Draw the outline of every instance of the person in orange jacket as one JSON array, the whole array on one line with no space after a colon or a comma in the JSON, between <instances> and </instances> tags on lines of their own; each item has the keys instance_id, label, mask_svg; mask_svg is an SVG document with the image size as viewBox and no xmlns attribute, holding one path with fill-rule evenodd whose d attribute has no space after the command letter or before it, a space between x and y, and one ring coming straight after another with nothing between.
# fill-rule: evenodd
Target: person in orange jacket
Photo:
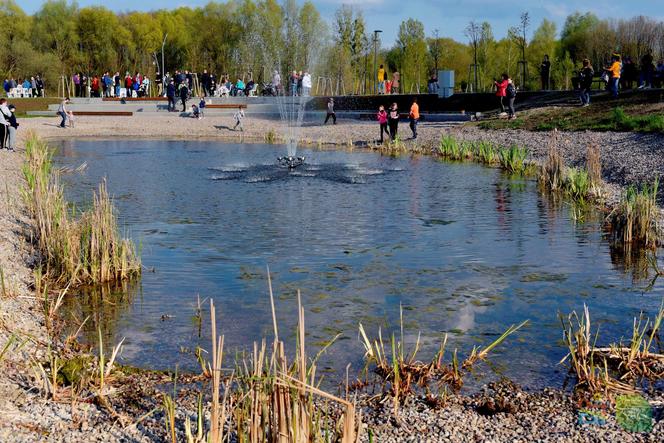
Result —
<instances>
[{"instance_id":1,"label":"person in orange jacket","mask_svg":"<svg viewBox=\"0 0 664 443\"><path fill-rule=\"evenodd\" d=\"M419 111L419 107L417 103L417 98L414 98L413 103L411 106L409 115L410 123L410 128L413 134L413 139L417 139L417 126L420 116Z\"/></svg>"}]
</instances>

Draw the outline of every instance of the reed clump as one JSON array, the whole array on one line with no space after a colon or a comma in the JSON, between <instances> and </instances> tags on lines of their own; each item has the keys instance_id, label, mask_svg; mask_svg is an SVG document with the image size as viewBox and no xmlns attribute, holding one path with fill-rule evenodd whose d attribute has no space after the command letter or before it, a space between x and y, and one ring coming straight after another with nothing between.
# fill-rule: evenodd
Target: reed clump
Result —
<instances>
[{"instance_id":1,"label":"reed clump","mask_svg":"<svg viewBox=\"0 0 664 443\"><path fill-rule=\"evenodd\" d=\"M501 165L501 167L510 173L515 174L520 174L524 172L526 168L527 149L525 148L514 145L509 148L504 148L499 151L499 158Z\"/></svg>"},{"instance_id":2,"label":"reed clump","mask_svg":"<svg viewBox=\"0 0 664 443\"><path fill-rule=\"evenodd\" d=\"M26 162L23 169L26 185L22 193L33 222L34 229L33 234L41 259L40 266L44 268L43 273L46 279L58 285L69 285L95 284L109 281L126 279L139 275L141 271L141 263L134 245L131 241L120 236L115 210L104 182L99 185L98 191L94 194L92 207L88 210L79 213L66 202L57 171L52 169L51 154L46 142L33 135L26 142Z\"/></svg>"},{"instance_id":3,"label":"reed clump","mask_svg":"<svg viewBox=\"0 0 664 443\"><path fill-rule=\"evenodd\" d=\"M278 142L280 138L274 128L270 128L265 132L264 136L264 140L266 144L274 144Z\"/></svg>"},{"instance_id":4,"label":"reed clump","mask_svg":"<svg viewBox=\"0 0 664 443\"><path fill-rule=\"evenodd\" d=\"M344 443L355 443L358 439L355 405L352 401L329 394L319 388L316 363L318 357L324 350L312 359L308 358L305 347L305 335L304 312L298 292L298 319L296 352L293 361L289 362L286 355L284 342L280 341L275 317L273 312L274 340L269 346L266 340L254 344L251 354L236 360L234 369L224 369L224 335L217 335L215 304L210 300L210 313L212 340L211 362L206 362L211 379L211 401L208 412L203 406L202 393L199 397L195 434L188 416L183 424L187 443L220 443L225 441L280 442L334 441ZM176 442L176 405L173 401L177 396L175 391L172 396L165 396L163 408L167 435Z\"/></svg>"},{"instance_id":5,"label":"reed clump","mask_svg":"<svg viewBox=\"0 0 664 443\"><path fill-rule=\"evenodd\" d=\"M386 382L390 384L394 403L394 411L396 415L400 403L410 394L414 392L419 388L425 390L429 396L429 386L432 382L444 385L456 391L463 386L463 377L480 361L486 360L490 351L499 345L509 336L527 324L527 320L517 325L512 325L497 339L486 347L475 347L464 361L459 360L457 348L453 351L451 361L445 364L444 359L448 337L445 335L437 353L430 361L422 361L417 359L420 343L419 333L413 350L408 352L405 348L403 322L403 311L401 311L400 326L400 339L393 334L390 336L387 349L380 328L376 339L369 339L362 324L359 325L359 332L362 343L365 349L365 363L367 368L373 364L373 371Z\"/></svg>"},{"instance_id":6,"label":"reed clump","mask_svg":"<svg viewBox=\"0 0 664 443\"><path fill-rule=\"evenodd\" d=\"M629 249L633 246L652 248L656 247L658 242L657 227L657 204L656 200L659 186L659 180L655 179L652 185L644 185L640 190L633 186L629 186L622 195L619 203L611 212L606 219L611 230L614 241L622 245L625 249Z\"/></svg>"},{"instance_id":7,"label":"reed clump","mask_svg":"<svg viewBox=\"0 0 664 443\"><path fill-rule=\"evenodd\" d=\"M551 191L558 191L562 189L564 184L564 164L558 143L559 143L559 136L557 130L553 130L548 143L547 157L544 163L540 169L539 182L545 187Z\"/></svg>"},{"instance_id":8,"label":"reed clump","mask_svg":"<svg viewBox=\"0 0 664 443\"><path fill-rule=\"evenodd\" d=\"M571 372L576 376L576 388L595 394L602 394L607 397L616 394L637 393L639 381L644 379L655 381L664 379L664 355L653 351L664 316L664 305L661 306L654 320L639 318L634 320L632 333L628 342L621 342L605 347L598 347L599 331L592 333L589 309L584 304L584 313L580 316L574 311L565 318L561 317L564 341L570 352L561 360L561 364L569 359Z\"/></svg>"},{"instance_id":9,"label":"reed clump","mask_svg":"<svg viewBox=\"0 0 664 443\"><path fill-rule=\"evenodd\" d=\"M587 149L586 156L586 171L587 171L590 184L590 192L594 197L599 198L603 195L603 185L600 152L599 146L595 143L590 143Z\"/></svg>"}]
</instances>

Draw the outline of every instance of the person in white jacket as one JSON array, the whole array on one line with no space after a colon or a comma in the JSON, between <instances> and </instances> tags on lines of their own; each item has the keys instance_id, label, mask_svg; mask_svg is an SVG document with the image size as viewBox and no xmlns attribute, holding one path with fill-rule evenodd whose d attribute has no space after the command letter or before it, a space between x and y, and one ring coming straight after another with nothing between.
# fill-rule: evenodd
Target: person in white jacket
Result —
<instances>
[{"instance_id":1,"label":"person in white jacket","mask_svg":"<svg viewBox=\"0 0 664 443\"><path fill-rule=\"evenodd\" d=\"M311 76L306 70L302 78L302 82L303 96L307 97L310 96L310 92L312 87L312 83Z\"/></svg>"},{"instance_id":2,"label":"person in white jacket","mask_svg":"<svg viewBox=\"0 0 664 443\"><path fill-rule=\"evenodd\" d=\"M7 105L7 100L3 97L0 101L0 120L0 149L9 149L8 141L9 137L9 120L11 117L11 112Z\"/></svg>"}]
</instances>

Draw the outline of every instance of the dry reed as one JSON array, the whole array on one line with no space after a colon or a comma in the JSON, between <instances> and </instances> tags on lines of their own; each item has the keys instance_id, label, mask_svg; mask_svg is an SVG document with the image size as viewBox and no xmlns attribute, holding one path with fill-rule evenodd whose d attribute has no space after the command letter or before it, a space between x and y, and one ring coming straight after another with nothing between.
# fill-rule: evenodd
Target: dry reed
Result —
<instances>
[{"instance_id":1,"label":"dry reed","mask_svg":"<svg viewBox=\"0 0 664 443\"><path fill-rule=\"evenodd\" d=\"M140 260L133 244L130 240L120 237L115 210L104 182L99 185L98 192L94 194L92 208L79 214L66 202L57 171L53 171L50 150L45 142L32 134L26 144L26 163L23 169L26 185L23 191L23 196L33 220L35 241L41 256L41 266L45 268L43 272L45 277L56 284L65 285L95 284L109 281L126 279L140 274L141 270Z\"/></svg>"}]
</instances>

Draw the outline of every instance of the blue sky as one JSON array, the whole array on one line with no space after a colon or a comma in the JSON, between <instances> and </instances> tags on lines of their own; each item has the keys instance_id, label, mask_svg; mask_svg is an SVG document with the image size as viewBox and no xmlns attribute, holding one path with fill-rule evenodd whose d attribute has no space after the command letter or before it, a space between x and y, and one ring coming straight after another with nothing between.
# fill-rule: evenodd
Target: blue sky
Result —
<instances>
[{"instance_id":1,"label":"blue sky","mask_svg":"<svg viewBox=\"0 0 664 443\"><path fill-rule=\"evenodd\" d=\"M411 0L312 0L328 22L333 19L335 10L342 4L349 4L362 10L369 30L379 29L383 30L383 46L390 46L394 43L400 22L406 18L410 17L423 21L427 35L431 35L435 29L439 29L439 35L464 40L463 30L470 20L488 21L492 24L495 36L499 38L505 35L509 27L518 23L521 12L528 10L532 22L531 31L537 27L544 17L555 22L560 30L567 15L576 11L586 12L590 11L602 18L627 18L638 15L645 15L664 21L664 0L650 0L631 2L615 0ZM206 4L209 0L177 0L173 2L165 2L157 0L116 0L103 2L96 0L78 0L79 6L102 5L116 11L142 10L146 11L165 7L188 6L200 6ZM28 13L33 13L42 5L42 0L22 0L17 3Z\"/></svg>"}]
</instances>

